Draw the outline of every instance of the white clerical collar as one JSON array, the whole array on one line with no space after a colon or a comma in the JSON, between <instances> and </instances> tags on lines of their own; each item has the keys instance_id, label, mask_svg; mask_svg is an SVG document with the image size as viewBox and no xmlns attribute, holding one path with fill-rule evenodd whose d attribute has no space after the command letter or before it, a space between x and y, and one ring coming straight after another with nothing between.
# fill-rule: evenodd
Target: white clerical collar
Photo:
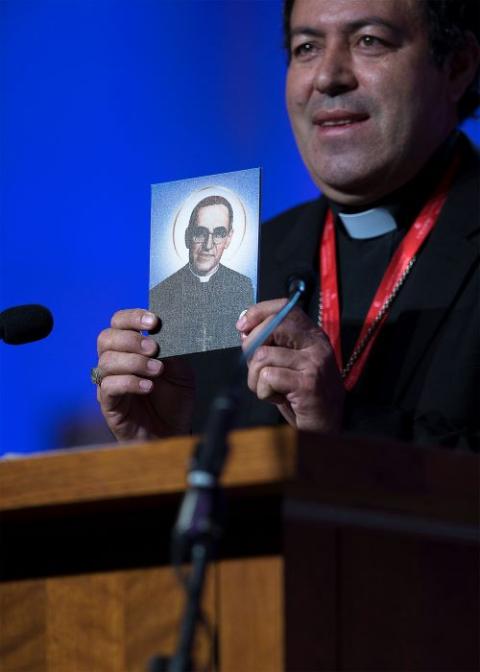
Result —
<instances>
[{"instance_id":1,"label":"white clerical collar","mask_svg":"<svg viewBox=\"0 0 480 672\"><path fill-rule=\"evenodd\" d=\"M195 273L191 265L189 263L189 268L192 274L202 283L208 282L212 276L216 273L219 267L219 264L211 271L209 273L202 275Z\"/></svg>"},{"instance_id":2,"label":"white clerical collar","mask_svg":"<svg viewBox=\"0 0 480 672\"><path fill-rule=\"evenodd\" d=\"M355 239L368 239L377 237L393 231L397 229L397 225L394 216L387 207L377 207L362 212L350 214L339 212L338 215L342 222L349 236Z\"/></svg>"}]
</instances>

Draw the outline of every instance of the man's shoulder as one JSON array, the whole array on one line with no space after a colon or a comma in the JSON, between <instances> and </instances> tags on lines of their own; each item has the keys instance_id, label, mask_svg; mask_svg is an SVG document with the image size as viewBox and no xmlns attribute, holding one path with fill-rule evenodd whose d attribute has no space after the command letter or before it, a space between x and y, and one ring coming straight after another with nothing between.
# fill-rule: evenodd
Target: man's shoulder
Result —
<instances>
[{"instance_id":1,"label":"man's shoulder","mask_svg":"<svg viewBox=\"0 0 480 672\"><path fill-rule=\"evenodd\" d=\"M305 220L318 219L324 213L326 205L326 199L320 195L320 197L297 205L282 212L267 220L262 223L262 236L269 236L275 234L276 236L284 230L289 230L293 223Z\"/></svg>"},{"instance_id":2,"label":"man's shoulder","mask_svg":"<svg viewBox=\"0 0 480 672\"><path fill-rule=\"evenodd\" d=\"M462 159L460 166L449 193L448 198L439 221L439 235L448 230L458 236L465 237L475 244L475 250L478 244L478 234L480 230L479 212L480 201L478 197L480 186L480 155L479 148L467 137L461 134L459 143Z\"/></svg>"},{"instance_id":3,"label":"man's shoulder","mask_svg":"<svg viewBox=\"0 0 480 672\"><path fill-rule=\"evenodd\" d=\"M462 171L472 175L478 179L480 172L480 147L474 143L472 139L467 136L464 133L460 133L458 143L463 156L463 160Z\"/></svg>"},{"instance_id":4,"label":"man's shoulder","mask_svg":"<svg viewBox=\"0 0 480 672\"><path fill-rule=\"evenodd\" d=\"M222 281L225 279L227 279L237 285L245 284L243 285L251 286L251 281L249 277L222 264L220 264L216 275L218 279Z\"/></svg>"},{"instance_id":5,"label":"man's shoulder","mask_svg":"<svg viewBox=\"0 0 480 672\"><path fill-rule=\"evenodd\" d=\"M184 281L184 279L187 275L188 265L185 265L153 287L150 291L152 293L156 293L159 291L165 292L168 288L177 286L179 282L180 283Z\"/></svg>"},{"instance_id":6,"label":"man's shoulder","mask_svg":"<svg viewBox=\"0 0 480 672\"><path fill-rule=\"evenodd\" d=\"M471 156L476 163L477 166L480 161L480 146L476 144L474 140L463 131L458 131L458 140L464 152Z\"/></svg>"}]
</instances>

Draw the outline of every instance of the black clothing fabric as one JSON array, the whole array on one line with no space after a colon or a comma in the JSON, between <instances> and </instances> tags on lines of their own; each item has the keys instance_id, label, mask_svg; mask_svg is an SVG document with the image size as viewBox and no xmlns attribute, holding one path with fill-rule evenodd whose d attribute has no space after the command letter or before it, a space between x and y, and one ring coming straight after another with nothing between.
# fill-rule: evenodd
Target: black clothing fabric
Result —
<instances>
[{"instance_id":1,"label":"black clothing fabric","mask_svg":"<svg viewBox=\"0 0 480 672\"><path fill-rule=\"evenodd\" d=\"M404 234L403 228L372 239L361 240L350 238L341 224L337 222L338 273L339 277L340 313L342 326L341 339L343 358L344 363L348 360L352 353L363 322L389 263Z\"/></svg>"}]
</instances>

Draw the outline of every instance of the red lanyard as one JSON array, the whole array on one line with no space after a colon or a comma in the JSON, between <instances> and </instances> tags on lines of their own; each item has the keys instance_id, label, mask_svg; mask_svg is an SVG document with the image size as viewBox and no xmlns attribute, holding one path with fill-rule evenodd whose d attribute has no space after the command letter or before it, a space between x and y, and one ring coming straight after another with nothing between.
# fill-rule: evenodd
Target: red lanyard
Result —
<instances>
[{"instance_id":1,"label":"red lanyard","mask_svg":"<svg viewBox=\"0 0 480 672\"><path fill-rule=\"evenodd\" d=\"M390 306L414 263L420 249L437 222L440 213L447 197L449 188L460 163L460 158L457 154L431 198L423 208L397 249L388 266L374 297L357 340L350 360L344 368L341 348L340 327L340 313L334 219L332 211L328 210L320 247L320 258L321 296L319 319L321 326L328 336L335 353L336 361L344 379L345 388L350 391L357 382L364 369L371 350L387 318Z\"/></svg>"}]
</instances>

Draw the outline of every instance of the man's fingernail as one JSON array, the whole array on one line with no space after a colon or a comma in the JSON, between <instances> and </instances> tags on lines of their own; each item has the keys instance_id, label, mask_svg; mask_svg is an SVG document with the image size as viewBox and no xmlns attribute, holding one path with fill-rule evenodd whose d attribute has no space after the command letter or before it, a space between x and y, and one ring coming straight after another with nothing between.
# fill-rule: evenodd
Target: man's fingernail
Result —
<instances>
[{"instance_id":1,"label":"man's fingernail","mask_svg":"<svg viewBox=\"0 0 480 672\"><path fill-rule=\"evenodd\" d=\"M152 373L156 374L160 371L162 367L162 363L158 360L154 359L149 359L147 363L147 369Z\"/></svg>"},{"instance_id":2,"label":"man's fingernail","mask_svg":"<svg viewBox=\"0 0 480 672\"><path fill-rule=\"evenodd\" d=\"M243 310L240 314L236 324L236 328L241 331L245 326L247 322L246 316L247 310Z\"/></svg>"},{"instance_id":3,"label":"man's fingernail","mask_svg":"<svg viewBox=\"0 0 480 672\"><path fill-rule=\"evenodd\" d=\"M146 353L150 354L154 351L153 342L151 338L143 338L141 341L141 349Z\"/></svg>"},{"instance_id":4,"label":"man's fingernail","mask_svg":"<svg viewBox=\"0 0 480 672\"><path fill-rule=\"evenodd\" d=\"M141 379L139 383L139 388L143 391L147 392L151 391L151 390L153 386L153 382L151 380Z\"/></svg>"},{"instance_id":5,"label":"man's fingernail","mask_svg":"<svg viewBox=\"0 0 480 672\"><path fill-rule=\"evenodd\" d=\"M156 321L156 318L154 314L149 312L147 312L142 316L141 321L142 326L143 326L148 329L153 327Z\"/></svg>"}]
</instances>

